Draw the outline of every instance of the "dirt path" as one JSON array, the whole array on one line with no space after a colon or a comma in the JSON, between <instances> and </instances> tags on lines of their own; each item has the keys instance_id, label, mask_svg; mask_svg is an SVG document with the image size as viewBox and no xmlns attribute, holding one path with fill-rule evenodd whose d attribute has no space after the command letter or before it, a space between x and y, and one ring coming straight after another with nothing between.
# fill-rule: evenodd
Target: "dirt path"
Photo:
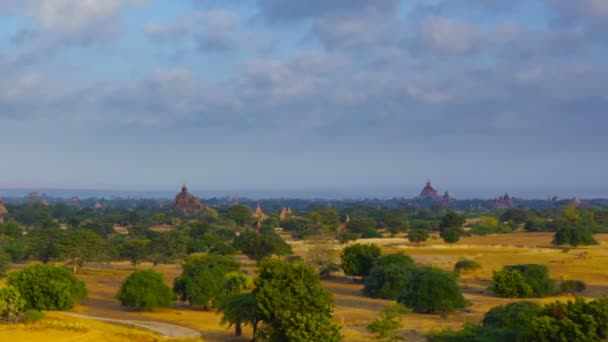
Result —
<instances>
[{"instance_id":1,"label":"dirt path","mask_svg":"<svg viewBox=\"0 0 608 342\"><path fill-rule=\"evenodd\" d=\"M77 317L96 320L110 323L135 327L145 329L166 337L191 338L200 338L201 334L199 331L189 328L177 325L160 322L150 321L127 320L107 318L91 316L76 313L66 312L65 314Z\"/></svg>"}]
</instances>

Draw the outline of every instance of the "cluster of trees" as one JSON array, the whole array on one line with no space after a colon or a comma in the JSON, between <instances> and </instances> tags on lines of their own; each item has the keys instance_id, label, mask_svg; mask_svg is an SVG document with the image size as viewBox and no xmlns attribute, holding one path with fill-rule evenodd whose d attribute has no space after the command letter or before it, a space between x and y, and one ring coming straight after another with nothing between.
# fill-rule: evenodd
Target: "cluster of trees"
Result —
<instances>
[{"instance_id":1,"label":"cluster of trees","mask_svg":"<svg viewBox=\"0 0 608 342\"><path fill-rule=\"evenodd\" d=\"M486 313L481 324L468 325L461 331L447 331L429 334L427 337L430 342L466 342L501 341L507 342L516 341L604 341L608 336L608 297L604 297L588 302L581 298L565 303L559 301L542 306L531 302L518 302L496 307Z\"/></svg>"},{"instance_id":2,"label":"cluster of trees","mask_svg":"<svg viewBox=\"0 0 608 342\"><path fill-rule=\"evenodd\" d=\"M10 323L33 317L40 317L36 312L43 310L68 310L87 296L87 291L84 283L76 278L67 269L55 266L38 264L19 271L12 272L7 278L5 287L0 288L0 317Z\"/></svg>"},{"instance_id":3,"label":"cluster of trees","mask_svg":"<svg viewBox=\"0 0 608 342\"><path fill-rule=\"evenodd\" d=\"M409 256L402 254L395 254L381 255L381 250L374 244L354 244L342 250L342 267L347 275L361 277L364 281L364 294L374 298L393 299L416 312L422 313L449 312L464 308L468 305L456 281L456 274L433 268L416 266Z\"/></svg>"},{"instance_id":4,"label":"cluster of trees","mask_svg":"<svg viewBox=\"0 0 608 342\"><path fill-rule=\"evenodd\" d=\"M545 297L550 296L556 293L556 284L554 280L549 277L549 273L546 266L537 264L525 264L521 265L514 265L504 266L501 271L494 271L491 282L488 288L494 294L501 297L521 298L532 297Z\"/></svg>"}]
</instances>

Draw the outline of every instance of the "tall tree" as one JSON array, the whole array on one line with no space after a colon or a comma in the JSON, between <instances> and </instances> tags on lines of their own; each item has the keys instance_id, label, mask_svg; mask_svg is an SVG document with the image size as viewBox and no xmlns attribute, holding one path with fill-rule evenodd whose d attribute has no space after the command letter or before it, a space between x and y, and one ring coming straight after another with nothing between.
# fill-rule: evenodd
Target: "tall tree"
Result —
<instances>
[{"instance_id":1,"label":"tall tree","mask_svg":"<svg viewBox=\"0 0 608 342\"><path fill-rule=\"evenodd\" d=\"M85 262L94 261L99 259L103 256L107 249L106 241L96 233L92 231L84 229L80 229L76 230L70 230L57 241L56 246L59 257L67 260L71 264L74 275L78 273L79 268L83 266Z\"/></svg>"}]
</instances>

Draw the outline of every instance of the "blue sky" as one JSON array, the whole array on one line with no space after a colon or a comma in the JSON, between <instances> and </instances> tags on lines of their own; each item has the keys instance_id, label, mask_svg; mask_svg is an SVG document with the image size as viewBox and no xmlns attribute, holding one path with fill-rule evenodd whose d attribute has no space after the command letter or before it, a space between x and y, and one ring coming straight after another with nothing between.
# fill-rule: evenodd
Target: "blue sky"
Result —
<instances>
[{"instance_id":1,"label":"blue sky","mask_svg":"<svg viewBox=\"0 0 608 342\"><path fill-rule=\"evenodd\" d=\"M424 183L428 179L457 196L492 195L499 191L541 194L583 194L608 196L608 137L605 133L608 122L608 1L602 0L410 0L102 0L3 0L0 5L0 187L33 187L168 190L187 182L194 189L231 192L259 190L290 193L327 189L396 194Z\"/></svg>"}]
</instances>

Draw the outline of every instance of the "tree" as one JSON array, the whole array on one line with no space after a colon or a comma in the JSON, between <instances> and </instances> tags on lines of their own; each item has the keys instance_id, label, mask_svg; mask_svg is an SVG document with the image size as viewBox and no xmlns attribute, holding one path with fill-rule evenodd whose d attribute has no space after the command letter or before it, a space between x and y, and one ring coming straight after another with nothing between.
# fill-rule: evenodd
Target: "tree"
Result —
<instances>
[{"instance_id":1,"label":"tree","mask_svg":"<svg viewBox=\"0 0 608 342\"><path fill-rule=\"evenodd\" d=\"M239 265L237 261L231 256L223 256L211 254L202 256L191 256L187 258L182 266L182 273L174 280L173 289L181 301L186 301L193 305L199 305L206 309L213 307L222 297L228 294L228 290L225 285L225 278L228 273L238 271Z\"/></svg>"},{"instance_id":2,"label":"tree","mask_svg":"<svg viewBox=\"0 0 608 342\"><path fill-rule=\"evenodd\" d=\"M339 333L340 329L331 320L333 308L333 301L332 294L321 286L318 274L314 268L299 261L290 262L274 259L267 259L260 262L259 275L255 282L256 287L253 292L256 299L267 330L262 333L272 341L294 341L298 342L311 341L339 341L341 337Z\"/></svg>"},{"instance_id":3,"label":"tree","mask_svg":"<svg viewBox=\"0 0 608 342\"><path fill-rule=\"evenodd\" d=\"M344 248L341 254L342 263L342 267L346 275L353 276L357 276L365 278L369 273L375 262L381 256L381 251L379 247L373 244L354 244L345 248Z\"/></svg>"},{"instance_id":4,"label":"tree","mask_svg":"<svg viewBox=\"0 0 608 342\"><path fill-rule=\"evenodd\" d=\"M30 247L33 259L43 262L45 264L58 257L57 242L67 233L60 229L35 229L28 232L26 239L31 248Z\"/></svg>"},{"instance_id":5,"label":"tree","mask_svg":"<svg viewBox=\"0 0 608 342\"><path fill-rule=\"evenodd\" d=\"M254 260L259 261L274 254L275 255L285 255L292 254L293 252L290 246L277 234L273 232L269 232L260 234L253 232L242 233L235 241L235 247L239 249L250 258Z\"/></svg>"},{"instance_id":6,"label":"tree","mask_svg":"<svg viewBox=\"0 0 608 342\"><path fill-rule=\"evenodd\" d=\"M454 272L461 273L467 272L471 272L476 270L481 269L481 265L477 262L473 260L467 259L461 259L455 264L454 268Z\"/></svg>"},{"instance_id":7,"label":"tree","mask_svg":"<svg viewBox=\"0 0 608 342\"><path fill-rule=\"evenodd\" d=\"M564 208L561 215L561 219L568 222L577 224L581 219L581 215L580 211L576 206L572 205L569 205L565 207Z\"/></svg>"},{"instance_id":8,"label":"tree","mask_svg":"<svg viewBox=\"0 0 608 342\"><path fill-rule=\"evenodd\" d=\"M391 299L396 300L411 279L414 268L413 265L407 266L396 264L387 264L385 265L377 265L373 267L369 275L365 279L364 294L373 298Z\"/></svg>"},{"instance_id":9,"label":"tree","mask_svg":"<svg viewBox=\"0 0 608 342\"><path fill-rule=\"evenodd\" d=\"M393 236L400 232L407 230L408 226L407 218L404 213L397 210L391 210L385 214L383 221L384 225Z\"/></svg>"},{"instance_id":10,"label":"tree","mask_svg":"<svg viewBox=\"0 0 608 342\"><path fill-rule=\"evenodd\" d=\"M411 277L397 301L412 309L414 312L423 313L431 313L436 312L445 313L454 311L465 307L469 304L464 298L453 274L438 269L430 268L416 268L412 273Z\"/></svg>"},{"instance_id":11,"label":"tree","mask_svg":"<svg viewBox=\"0 0 608 342\"><path fill-rule=\"evenodd\" d=\"M460 229L465 222L465 218L460 215L452 211L450 211L444 215L441 220L439 226L440 230L442 230L446 228L458 228Z\"/></svg>"},{"instance_id":12,"label":"tree","mask_svg":"<svg viewBox=\"0 0 608 342\"><path fill-rule=\"evenodd\" d=\"M226 213L226 217L233 220L237 225L242 226L251 226L254 219L252 210L248 206L242 205L235 205L228 208Z\"/></svg>"},{"instance_id":13,"label":"tree","mask_svg":"<svg viewBox=\"0 0 608 342\"><path fill-rule=\"evenodd\" d=\"M236 304L228 298L240 298L235 301L245 300L242 298L236 297L252 287L253 284L250 278L241 272L230 272L225 275L224 280L224 287L228 293L227 298L222 299L219 310L222 311L228 307L227 311L235 308L231 307ZM242 334L242 323L248 321L242 317L243 316L231 314L223 323L230 322L230 325L235 325L235 335L240 337ZM228 300L229 303L225 304L222 301ZM227 319L232 318L234 319Z\"/></svg>"},{"instance_id":14,"label":"tree","mask_svg":"<svg viewBox=\"0 0 608 342\"><path fill-rule=\"evenodd\" d=\"M516 223L517 224L522 224L530 220L531 216L528 210L524 209L512 208L514 209L509 209L504 212L500 217L500 221L502 222L506 222L511 221Z\"/></svg>"},{"instance_id":15,"label":"tree","mask_svg":"<svg viewBox=\"0 0 608 342\"><path fill-rule=\"evenodd\" d=\"M505 270L517 270L523 275L526 280L526 282L532 289L532 296L537 297L545 297L553 295L556 293L556 284L554 280L550 278L549 272L547 266L538 264L523 264L519 265L509 265L502 268Z\"/></svg>"},{"instance_id":16,"label":"tree","mask_svg":"<svg viewBox=\"0 0 608 342\"><path fill-rule=\"evenodd\" d=\"M488 288L489 291L500 297L519 298L530 297L533 292L532 288L526 283L526 280L520 272L516 270L506 270L502 271L494 271L492 279Z\"/></svg>"},{"instance_id":17,"label":"tree","mask_svg":"<svg viewBox=\"0 0 608 342\"><path fill-rule=\"evenodd\" d=\"M152 261L155 265L162 263L171 262L184 257L186 255L188 243L189 241L187 236L183 232L176 230L157 234L150 242L150 248Z\"/></svg>"},{"instance_id":18,"label":"tree","mask_svg":"<svg viewBox=\"0 0 608 342\"><path fill-rule=\"evenodd\" d=\"M569 226L565 226L557 230L552 241L552 244L557 245L563 245L568 244L573 247L595 245L599 244L597 240L593 236L592 232L588 229L583 227Z\"/></svg>"},{"instance_id":19,"label":"tree","mask_svg":"<svg viewBox=\"0 0 608 342\"><path fill-rule=\"evenodd\" d=\"M0 288L0 316L8 323L13 323L19 320L21 316L26 309L26 301L22 297L18 290L13 287L10 286L6 287Z\"/></svg>"},{"instance_id":20,"label":"tree","mask_svg":"<svg viewBox=\"0 0 608 342\"><path fill-rule=\"evenodd\" d=\"M76 278L65 268L48 265L38 264L10 274L7 278L7 285L12 286L19 291L26 303L26 308L38 310L66 310L71 308L78 302L85 298L87 294L86 288L84 283Z\"/></svg>"},{"instance_id":21,"label":"tree","mask_svg":"<svg viewBox=\"0 0 608 342\"><path fill-rule=\"evenodd\" d=\"M152 270L134 271L122 284L116 298L120 301L122 306L137 310L148 310L169 307L173 300L174 295L170 288L166 285L162 274Z\"/></svg>"},{"instance_id":22,"label":"tree","mask_svg":"<svg viewBox=\"0 0 608 342\"><path fill-rule=\"evenodd\" d=\"M235 335L240 337L242 334L242 325L251 325L253 330L253 341L257 340L256 339L258 327L263 318L259 309L258 306L255 295L251 293L243 293L226 296L220 303L218 309L222 314L221 324L229 324L229 327L235 326Z\"/></svg>"},{"instance_id":23,"label":"tree","mask_svg":"<svg viewBox=\"0 0 608 342\"><path fill-rule=\"evenodd\" d=\"M410 312L400 304L385 307L380 313L379 317L366 327L368 331L376 335L376 340L390 342L404 340L402 336L397 335L396 331L403 326L400 315Z\"/></svg>"},{"instance_id":24,"label":"tree","mask_svg":"<svg viewBox=\"0 0 608 342\"><path fill-rule=\"evenodd\" d=\"M419 246L421 242L427 241L429 235L427 231L419 229L415 229L415 230L410 231L407 235L408 240L412 243L416 244L416 246Z\"/></svg>"},{"instance_id":25,"label":"tree","mask_svg":"<svg viewBox=\"0 0 608 342\"><path fill-rule=\"evenodd\" d=\"M2 278L5 276L10 264L11 260L10 255L6 253L2 250L0 248L0 278Z\"/></svg>"},{"instance_id":26,"label":"tree","mask_svg":"<svg viewBox=\"0 0 608 342\"><path fill-rule=\"evenodd\" d=\"M121 254L127 258L135 268L140 263L148 257L150 252L150 247L151 241L146 239L134 239L124 242L123 249Z\"/></svg>"},{"instance_id":27,"label":"tree","mask_svg":"<svg viewBox=\"0 0 608 342\"><path fill-rule=\"evenodd\" d=\"M447 227L440 230L440 237L447 243L453 243L458 242L463 231L459 228L451 227Z\"/></svg>"},{"instance_id":28,"label":"tree","mask_svg":"<svg viewBox=\"0 0 608 342\"><path fill-rule=\"evenodd\" d=\"M347 223L347 227L350 232L363 234L362 235L363 238L371 238L380 237L380 235L376 229L377 223L374 219L367 217L360 217L358 218L353 218Z\"/></svg>"},{"instance_id":29,"label":"tree","mask_svg":"<svg viewBox=\"0 0 608 342\"><path fill-rule=\"evenodd\" d=\"M92 231L83 229L76 230L70 230L56 241L56 247L59 258L67 259L72 266L73 273L77 275L79 268L83 266L85 262L94 261L102 256L106 250L106 241L100 236Z\"/></svg>"}]
</instances>

